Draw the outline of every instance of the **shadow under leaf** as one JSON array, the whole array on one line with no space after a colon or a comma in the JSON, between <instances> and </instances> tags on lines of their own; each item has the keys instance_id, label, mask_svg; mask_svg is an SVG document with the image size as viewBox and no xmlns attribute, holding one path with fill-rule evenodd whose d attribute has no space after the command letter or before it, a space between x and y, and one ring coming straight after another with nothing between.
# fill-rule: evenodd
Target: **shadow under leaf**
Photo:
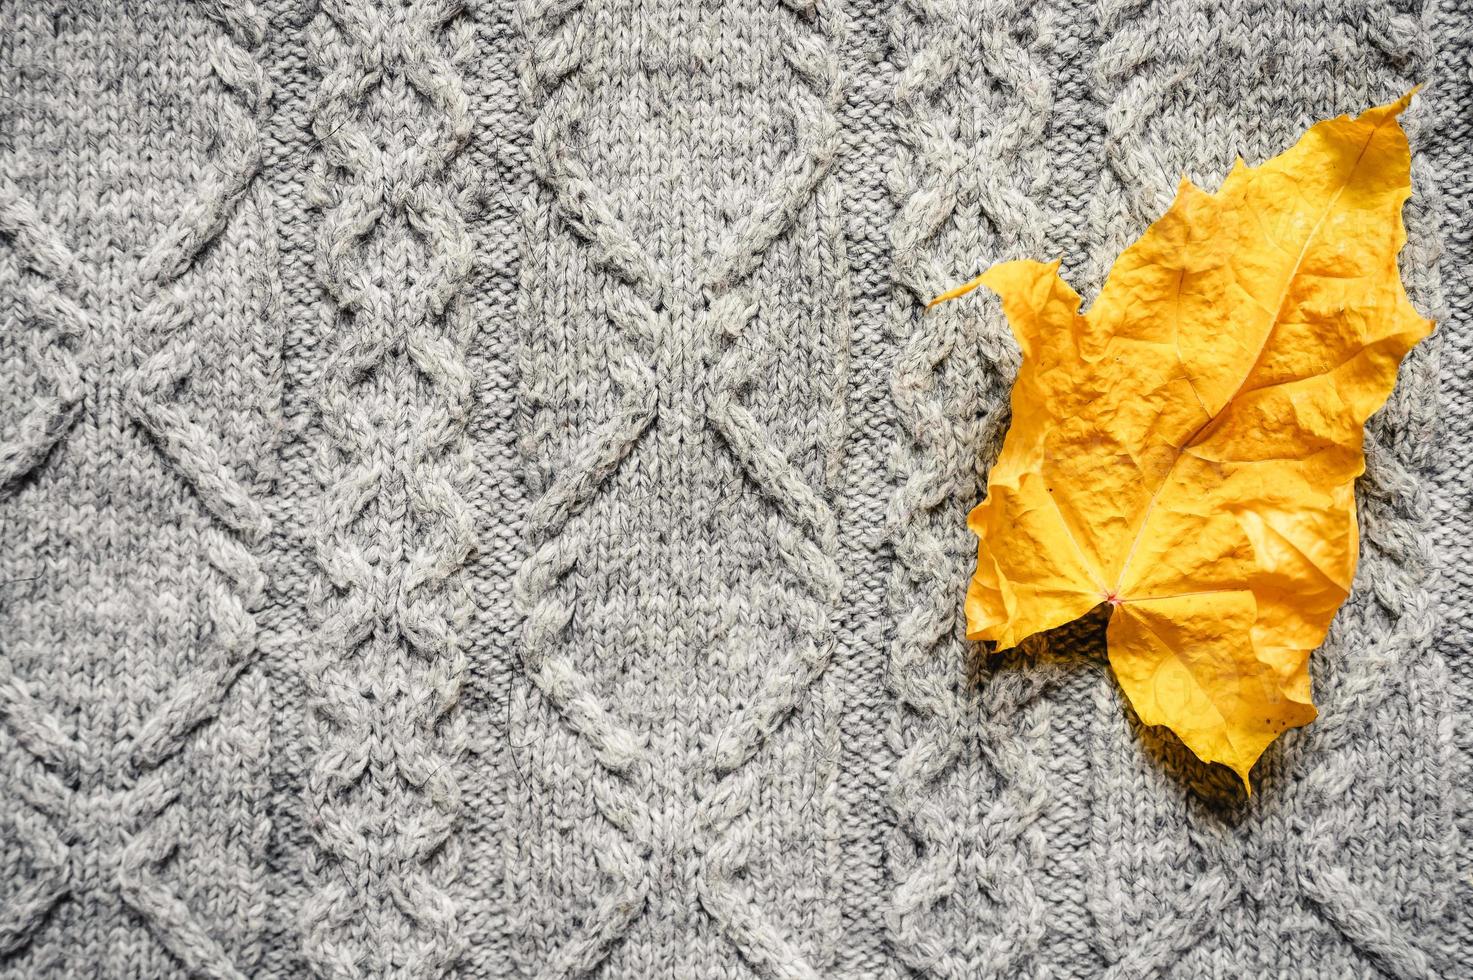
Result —
<instances>
[{"instance_id":1,"label":"shadow under leaf","mask_svg":"<svg viewBox=\"0 0 1473 980\"><path fill-rule=\"evenodd\" d=\"M971 643L967 674L969 683L977 688L984 706L988 701L984 688L1026 666L1035 682L1050 688L1061 681L1063 673L1086 670L1099 675L1099 683L1111 685L1120 713L1118 723L1130 726L1143 753L1155 766L1191 793L1206 814L1227 825L1241 823L1259 797L1273 798L1275 788L1287 778L1282 765L1286 740L1280 739L1267 749L1255 769L1255 795L1248 799L1236 774L1225 765L1202 762L1168 727L1144 725L1108 669L1106 634L1111 607L1103 602L1081 618L1050 631L1030 636L1015 649L996 651L990 643Z\"/></svg>"}]
</instances>

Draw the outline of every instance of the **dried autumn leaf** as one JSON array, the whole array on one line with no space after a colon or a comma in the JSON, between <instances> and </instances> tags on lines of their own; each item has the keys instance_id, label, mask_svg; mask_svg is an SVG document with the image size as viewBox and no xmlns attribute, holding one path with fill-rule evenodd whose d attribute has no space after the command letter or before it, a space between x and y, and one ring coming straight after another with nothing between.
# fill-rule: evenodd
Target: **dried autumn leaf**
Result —
<instances>
[{"instance_id":1,"label":"dried autumn leaf","mask_svg":"<svg viewBox=\"0 0 1473 980\"><path fill-rule=\"evenodd\" d=\"M1112 669L1143 722L1170 727L1202 760L1230 765L1245 782L1260 753L1282 732L1315 719L1307 662L1349 591L1359 549L1353 483L1363 471L1363 425L1393 389L1399 362L1432 328L1413 308L1400 281L1396 255L1406 240L1400 212L1411 192L1408 143L1397 119L1411 95L1395 103L1316 124L1292 149L1256 168L1238 163L1215 195L1182 181L1172 207L1118 258L1096 303L1081 315L1080 298L1056 273L1060 265L1018 260L997 265L939 302L981 285L997 292L1024 356L1012 396L1012 423L983 501L968 519L981 544L966 603L968 636L1011 648L1029 635L1072 622L1103 602L1111 605L1107 642Z\"/></svg>"}]
</instances>

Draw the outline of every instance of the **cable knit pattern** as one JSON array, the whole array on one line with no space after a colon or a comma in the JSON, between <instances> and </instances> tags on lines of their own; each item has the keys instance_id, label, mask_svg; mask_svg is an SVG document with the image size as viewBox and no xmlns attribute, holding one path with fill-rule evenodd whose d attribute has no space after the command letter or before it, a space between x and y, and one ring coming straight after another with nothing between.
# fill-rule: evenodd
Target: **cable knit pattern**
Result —
<instances>
[{"instance_id":1,"label":"cable knit pattern","mask_svg":"<svg viewBox=\"0 0 1473 980\"><path fill-rule=\"evenodd\" d=\"M839 921L825 905L837 863L834 788L837 736L833 689L820 680L835 644L831 612L838 599L837 522L823 489L834 480L845 369L847 273L838 189L826 179L837 150L840 88L834 46L844 30L842 11L791 9L769 0L731 5L719 24L706 10L591 2L527 7L529 56L523 87L535 113L530 140L540 191L528 205L521 303L531 331L523 358L524 447L536 473L528 523L532 552L517 575L516 597L526 617L523 658L531 690L515 693L510 738L533 776L512 801L518 826L548 829L521 837L507 862L524 919L524 970L536 976L580 976L602 966L617 975L703 975L745 962L765 976L818 977L836 953ZM649 84L673 102L691 84L701 92L682 131L647 107ZM795 889L818 899L797 916L774 914ZM570 909L533 900L550 888L576 899Z\"/></svg>"},{"instance_id":2,"label":"cable knit pattern","mask_svg":"<svg viewBox=\"0 0 1473 980\"><path fill-rule=\"evenodd\" d=\"M254 59L266 29L256 10L161 5L150 12L103 17L35 5L16 23L5 74L35 83L6 101L10 167L0 189L0 233L6 238L6 364L34 380L9 397L4 460L5 527L26 529L5 550L0 709L10 860L24 860L30 870L0 907L0 943L6 975L156 974L179 966L201 977L245 977L259 957L269 796L262 769L269 705L255 660L264 575L255 550L270 527L258 498L275 452L281 322L272 303L274 229L256 180L262 161L257 122L268 86ZM157 51L182 68L163 79L139 73ZM79 96L92 112L67 130L56 121ZM108 132L105 147L87 127Z\"/></svg>"},{"instance_id":3,"label":"cable knit pattern","mask_svg":"<svg viewBox=\"0 0 1473 980\"><path fill-rule=\"evenodd\" d=\"M892 15L899 149L891 190L897 197L890 318L899 349L891 382L899 427L899 486L887 514L896 558L891 574L891 610L896 622L888 675L898 703L890 736L900 753L888 797L898 819L889 858L896 885L887 924L896 955L910 970L945 977L1012 976L1033 970L1044 932L1044 910L1034 881L1045 848L1039 818L1046 789L1040 744L1030 736L1044 722L1036 674L1028 668L1001 671L981 683L979 657L963 637L962 598L976 551L964 515L981 495L980 461L993 452L1006 423L1006 392L1017 356L997 311L959 305L921 313L926 300L993 261L1037 253L1044 247L1042 210L1030 196L1039 146L1053 104L1050 81L1021 31L1031 15L1013 3L980 4L923 1L904 4Z\"/></svg>"},{"instance_id":4,"label":"cable knit pattern","mask_svg":"<svg viewBox=\"0 0 1473 980\"><path fill-rule=\"evenodd\" d=\"M1473 98L1469 3L1366 0L309 0L135 4L42 0L0 6L0 978L732 978L1457 977L1473 974L1470 532L1469 143ZM1276 742L1257 771L1253 799L1162 731L1139 726L1105 667L1104 620L1096 615L1000 655L965 641L962 602L976 547L964 524L1001 444L1018 353L995 301L980 293L926 312L928 298L1001 258L1058 256L1088 302L1119 252L1167 205L1181 173L1213 187L1234 159L1274 155L1315 119L1389 100L1423 82L1405 121L1415 154L1402 275L1439 332L1406 361L1395 396L1371 422L1359 498L1363 553L1354 593L1313 662L1320 719Z\"/></svg>"},{"instance_id":5,"label":"cable knit pattern","mask_svg":"<svg viewBox=\"0 0 1473 980\"><path fill-rule=\"evenodd\" d=\"M473 517L461 493L472 477L465 428L473 389L464 354L468 331L462 294L471 264L470 238L447 167L468 138L472 119L459 71L471 52L472 30L449 3L420 3L387 12L374 3L346 1L327 5L310 29L322 83L311 126L323 149L314 187L322 215L317 237L317 272L340 312L320 391L323 443L319 464L324 489L314 548L323 575L313 602L322 616L308 675L319 723L309 790L320 854L315 892L303 912L309 963L327 977L441 977L455 965L464 945L449 887L459 863L460 765L466 738L458 701L466 663L464 635L472 608L462 569L475 544Z\"/></svg>"}]
</instances>

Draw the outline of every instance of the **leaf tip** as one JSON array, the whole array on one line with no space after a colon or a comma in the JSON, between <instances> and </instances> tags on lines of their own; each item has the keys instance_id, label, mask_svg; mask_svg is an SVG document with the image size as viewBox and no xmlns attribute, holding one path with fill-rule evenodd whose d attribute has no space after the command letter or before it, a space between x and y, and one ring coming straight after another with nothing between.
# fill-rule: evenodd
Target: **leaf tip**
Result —
<instances>
[{"instance_id":1,"label":"leaf tip","mask_svg":"<svg viewBox=\"0 0 1473 980\"><path fill-rule=\"evenodd\" d=\"M934 307L944 302L959 298L973 291L982 284L984 273L961 285L945 291L931 299L926 305L924 309L928 311Z\"/></svg>"},{"instance_id":2,"label":"leaf tip","mask_svg":"<svg viewBox=\"0 0 1473 980\"><path fill-rule=\"evenodd\" d=\"M1424 87L1424 83L1418 83L1398 99L1391 103L1369 110L1373 112L1377 109L1393 117L1398 116L1409 106L1412 100Z\"/></svg>"}]
</instances>

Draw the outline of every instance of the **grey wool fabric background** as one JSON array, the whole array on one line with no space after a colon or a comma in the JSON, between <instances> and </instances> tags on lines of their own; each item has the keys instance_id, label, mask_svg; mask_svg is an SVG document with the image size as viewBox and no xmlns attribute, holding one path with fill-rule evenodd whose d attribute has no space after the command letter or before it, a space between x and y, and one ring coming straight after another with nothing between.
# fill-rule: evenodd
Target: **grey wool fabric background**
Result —
<instances>
[{"instance_id":1,"label":"grey wool fabric background","mask_svg":"<svg viewBox=\"0 0 1473 980\"><path fill-rule=\"evenodd\" d=\"M1470 775L1473 675L1473 4L1400 1L588 0L0 3L0 977L502 978L1473 977ZM962 599L976 549L964 521L999 445L1018 354L995 302L980 294L923 314L928 297L1004 257L1057 257L1088 301L1121 248L1167 206L1181 172L1214 188L1238 153L1255 163L1288 147L1312 121L1389 100L1424 83L1407 116L1416 185L1400 267L1414 302L1441 326L1404 364L1397 393L1369 425L1358 584L1312 667L1321 719L1275 744L1255 771L1255 796L1133 716L1106 668L1098 618L996 656L963 640Z\"/></svg>"}]
</instances>

